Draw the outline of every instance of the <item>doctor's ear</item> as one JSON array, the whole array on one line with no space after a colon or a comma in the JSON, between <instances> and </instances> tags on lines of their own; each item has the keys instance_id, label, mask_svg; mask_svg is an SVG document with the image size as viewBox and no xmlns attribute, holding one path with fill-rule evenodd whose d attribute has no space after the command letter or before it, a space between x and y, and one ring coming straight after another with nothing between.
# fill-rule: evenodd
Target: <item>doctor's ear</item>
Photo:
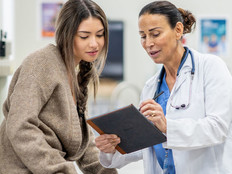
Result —
<instances>
[{"instance_id":1,"label":"doctor's ear","mask_svg":"<svg viewBox=\"0 0 232 174\"><path fill-rule=\"evenodd\" d=\"M184 27L182 23L181 22L177 22L175 28L176 35L176 39L179 40L182 38L183 34Z\"/></svg>"}]
</instances>

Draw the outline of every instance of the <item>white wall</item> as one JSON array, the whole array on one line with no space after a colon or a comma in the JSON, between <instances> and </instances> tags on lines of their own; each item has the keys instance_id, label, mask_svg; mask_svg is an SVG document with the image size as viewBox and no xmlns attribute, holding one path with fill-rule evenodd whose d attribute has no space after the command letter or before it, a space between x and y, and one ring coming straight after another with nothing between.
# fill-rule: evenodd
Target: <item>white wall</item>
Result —
<instances>
[{"instance_id":1,"label":"white wall","mask_svg":"<svg viewBox=\"0 0 232 174\"><path fill-rule=\"evenodd\" d=\"M109 19L122 19L125 23L125 74L126 80L131 82L139 86L143 86L146 79L151 76L155 70L153 63L142 48L140 44L140 37L139 37L137 24L139 12L143 6L153 1L153 0L106 0L94 0L102 7ZM199 0L192 1L190 0L172 0L171 2L175 4L178 7L191 11L197 18L203 15L214 16L227 16L231 19L232 17L231 8L232 2L229 0L216 1L206 0L203 1ZM198 43L198 26L194 33L186 35L187 39L187 44L195 49L199 50ZM224 59L227 63L229 68L232 69L232 60L228 58L231 57L231 53L230 56ZM231 34L229 40L231 46L232 44L232 39ZM231 26L231 20L229 21L229 26Z\"/></svg>"},{"instance_id":2,"label":"white wall","mask_svg":"<svg viewBox=\"0 0 232 174\"><path fill-rule=\"evenodd\" d=\"M3 16L2 11L3 7L2 4L2 0L0 0L0 12L1 10L0 15L0 30L2 27L2 14Z\"/></svg>"},{"instance_id":3,"label":"white wall","mask_svg":"<svg viewBox=\"0 0 232 174\"><path fill-rule=\"evenodd\" d=\"M123 20L125 24L125 28L124 37L125 35L124 53L125 61L124 59L125 67L125 80L135 84L142 87L146 79L152 75L155 70L155 66L142 48L140 44L140 38L138 32L137 22L138 14L141 8L146 4L154 0L108 0L94 0L102 7L109 19L118 20ZM17 66L21 63L24 58L31 52L45 45L51 41L43 41L38 39L37 32L38 27L37 22L37 18L36 14L38 6L38 0L14 0L15 6L15 26L14 30L15 36L14 40L15 48L14 52L15 54L15 61ZM181 7L185 9L189 9L191 11L197 16L206 14L221 15L226 15L232 18L232 14L230 12L230 7L232 3L230 0L212 1L208 0L202 1L198 0L194 1L188 0L171 0L177 7ZM187 36L188 43L192 48L198 49L197 44L197 30L196 32ZM228 65L232 63L228 61ZM231 37L230 39L230 45L231 43Z\"/></svg>"},{"instance_id":4,"label":"white wall","mask_svg":"<svg viewBox=\"0 0 232 174\"><path fill-rule=\"evenodd\" d=\"M3 89L2 85L6 83L1 79L3 78L0 78L0 123L2 119L2 115L1 112L2 114L1 108L3 101L2 102L3 98L4 98L6 97L2 97L1 91L5 91L4 92L7 90ZM2 29L2 11L3 7L2 4L2 0L0 0L0 29Z\"/></svg>"},{"instance_id":5,"label":"white wall","mask_svg":"<svg viewBox=\"0 0 232 174\"><path fill-rule=\"evenodd\" d=\"M7 31L7 44L10 42L8 41L12 41L13 35L13 25L14 27L13 20L13 11L14 7L13 4L13 0L0 0L0 29ZM8 88L10 80L10 77L6 77L0 76L0 124L3 118L2 107L2 106L5 99L7 95ZM7 47L6 53L8 56L8 49ZM13 58L9 56L8 58L10 59ZM11 47L13 48L12 44ZM6 45L8 46L10 45Z\"/></svg>"}]
</instances>

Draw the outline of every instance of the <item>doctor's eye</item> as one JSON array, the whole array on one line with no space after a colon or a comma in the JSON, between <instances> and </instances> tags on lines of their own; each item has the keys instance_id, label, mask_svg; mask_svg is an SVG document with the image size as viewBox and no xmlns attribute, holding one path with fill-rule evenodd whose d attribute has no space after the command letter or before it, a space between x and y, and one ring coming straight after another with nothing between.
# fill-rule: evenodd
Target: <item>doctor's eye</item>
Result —
<instances>
[{"instance_id":1,"label":"doctor's eye","mask_svg":"<svg viewBox=\"0 0 232 174\"><path fill-rule=\"evenodd\" d=\"M140 35L141 39L146 39L146 35Z\"/></svg>"},{"instance_id":2,"label":"doctor's eye","mask_svg":"<svg viewBox=\"0 0 232 174\"><path fill-rule=\"evenodd\" d=\"M151 35L154 37L158 37L160 34L160 32L156 32Z\"/></svg>"}]
</instances>

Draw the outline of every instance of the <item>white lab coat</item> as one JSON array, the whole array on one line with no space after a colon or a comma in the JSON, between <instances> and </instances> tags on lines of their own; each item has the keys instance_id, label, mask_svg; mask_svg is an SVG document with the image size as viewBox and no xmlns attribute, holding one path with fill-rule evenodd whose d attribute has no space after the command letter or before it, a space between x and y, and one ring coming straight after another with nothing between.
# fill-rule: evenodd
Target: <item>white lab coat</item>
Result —
<instances>
[{"instance_id":1,"label":"white lab coat","mask_svg":"<svg viewBox=\"0 0 232 174\"><path fill-rule=\"evenodd\" d=\"M192 68L191 57L188 57L182 68L168 100L166 109L167 127L167 142L163 143L164 148L172 148L176 174L232 174L232 130L231 126L232 118L232 78L224 62L218 57L211 55L203 54L191 49L194 56L195 66L195 73L192 85L192 90L190 90L190 72ZM106 154L101 152L100 157L100 161L105 167L120 168L131 162L143 159L144 163L144 174L163 174L162 170L156 158L153 148L151 147L129 154L121 155L118 151L114 154ZM159 72L155 76L148 80L141 94L141 101L148 99L153 97L156 90ZM172 105L188 104L189 95L191 95L190 100L190 106L186 109L176 109L170 106L170 101ZM173 94L173 101L170 99Z\"/></svg>"}]
</instances>

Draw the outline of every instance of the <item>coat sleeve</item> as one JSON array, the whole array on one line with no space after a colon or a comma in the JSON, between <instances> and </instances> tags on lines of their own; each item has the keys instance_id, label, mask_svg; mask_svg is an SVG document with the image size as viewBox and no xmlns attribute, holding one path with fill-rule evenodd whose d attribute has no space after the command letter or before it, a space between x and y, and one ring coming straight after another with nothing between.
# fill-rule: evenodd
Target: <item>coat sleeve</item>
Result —
<instances>
[{"instance_id":1,"label":"coat sleeve","mask_svg":"<svg viewBox=\"0 0 232 174\"><path fill-rule=\"evenodd\" d=\"M8 108L8 112L6 120L6 133L11 144L15 152L22 162L31 172L35 174L50 173L56 173L75 174L77 173L74 166L72 162L68 162L64 159L62 155L58 150L51 147L47 142L44 137L43 132L39 128L40 124L39 115L44 106L52 94L54 88L54 84L50 83L47 77L42 77L44 76L36 77L31 70L29 68L25 69L22 68L18 75L17 80L10 88L11 93L9 97L7 102ZM38 81L39 78L43 79L43 81Z\"/></svg>"},{"instance_id":2,"label":"coat sleeve","mask_svg":"<svg viewBox=\"0 0 232 174\"><path fill-rule=\"evenodd\" d=\"M224 62L216 57L211 57L204 62L203 69L203 76L204 80L203 85L204 107L204 115L199 119L184 118L175 120L167 119L167 144L163 143L165 147L182 150L186 150L202 148L212 146L219 144L224 143L229 134L232 118L232 78ZM196 110L199 108L195 108Z\"/></svg>"},{"instance_id":3,"label":"coat sleeve","mask_svg":"<svg viewBox=\"0 0 232 174\"><path fill-rule=\"evenodd\" d=\"M135 162L142 159L143 158L142 151L143 150L141 150L127 154L120 154L117 150L114 154L108 153L100 152L100 161L103 166L109 168L117 168L119 169L123 167L132 162Z\"/></svg>"},{"instance_id":4,"label":"coat sleeve","mask_svg":"<svg viewBox=\"0 0 232 174\"><path fill-rule=\"evenodd\" d=\"M116 169L108 169L102 166L99 161L99 152L95 145L94 141L94 137L93 132L92 132L90 127L89 126L90 134L90 142L87 148L87 149L81 158L76 162L79 167L83 173L88 174L94 174L92 173L101 174L117 174L117 173Z\"/></svg>"}]
</instances>

